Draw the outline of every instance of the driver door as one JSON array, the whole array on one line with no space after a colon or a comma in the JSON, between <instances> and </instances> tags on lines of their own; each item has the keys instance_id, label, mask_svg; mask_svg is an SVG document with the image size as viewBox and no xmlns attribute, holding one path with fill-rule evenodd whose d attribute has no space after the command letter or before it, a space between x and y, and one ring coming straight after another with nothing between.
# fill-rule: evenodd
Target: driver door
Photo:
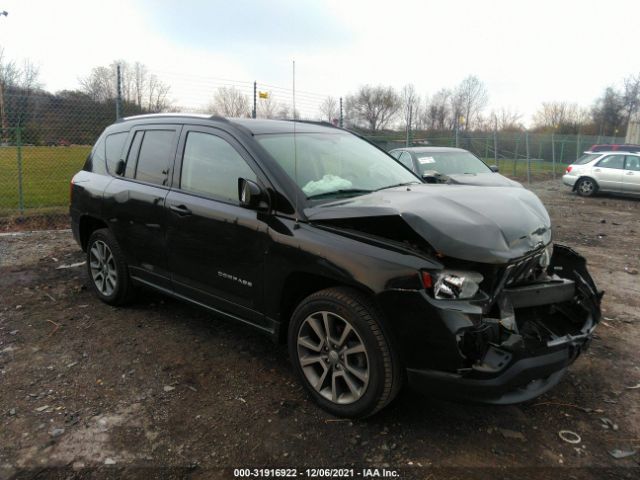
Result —
<instances>
[{"instance_id":1,"label":"driver door","mask_svg":"<svg viewBox=\"0 0 640 480\"><path fill-rule=\"evenodd\" d=\"M173 188L166 198L168 264L174 291L179 294L252 324L269 329L263 314L264 262L269 239L267 226L264 220L267 214L241 207L238 198L238 178L242 177L259 183L256 166L238 142L225 132L213 128L185 126L180 141Z\"/></svg>"}]
</instances>

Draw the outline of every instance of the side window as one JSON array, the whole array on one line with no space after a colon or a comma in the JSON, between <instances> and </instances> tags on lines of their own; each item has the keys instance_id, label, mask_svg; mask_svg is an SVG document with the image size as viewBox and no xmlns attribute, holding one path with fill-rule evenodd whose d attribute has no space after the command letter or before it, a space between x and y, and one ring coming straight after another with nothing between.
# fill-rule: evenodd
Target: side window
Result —
<instances>
[{"instance_id":1,"label":"side window","mask_svg":"<svg viewBox=\"0 0 640 480\"><path fill-rule=\"evenodd\" d=\"M625 169L628 170L636 171L640 171L640 156L632 156L628 155L627 157L626 155L626 160Z\"/></svg>"},{"instance_id":2,"label":"side window","mask_svg":"<svg viewBox=\"0 0 640 480\"><path fill-rule=\"evenodd\" d=\"M92 149L90 160L90 171L99 174L106 174L105 159L105 140L103 135Z\"/></svg>"},{"instance_id":3,"label":"side window","mask_svg":"<svg viewBox=\"0 0 640 480\"><path fill-rule=\"evenodd\" d=\"M180 188L186 191L220 198L236 202L238 198L238 178L242 177L256 182L256 176L239 153L225 140L215 135L198 132L189 132L186 141L182 165Z\"/></svg>"},{"instance_id":4,"label":"side window","mask_svg":"<svg viewBox=\"0 0 640 480\"><path fill-rule=\"evenodd\" d=\"M138 157L134 178L138 180L159 185L166 185L168 180L169 164L172 155L173 142L175 134L174 130L146 130L144 134Z\"/></svg>"},{"instance_id":5,"label":"side window","mask_svg":"<svg viewBox=\"0 0 640 480\"><path fill-rule=\"evenodd\" d=\"M144 131L137 131L135 134L127 154L126 165L124 176L128 178L134 178L136 166L136 162L144 134Z\"/></svg>"},{"instance_id":6,"label":"side window","mask_svg":"<svg viewBox=\"0 0 640 480\"><path fill-rule=\"evenodd\" d=\"M401 163L408 168L413 171L414 169L412 158L410 154L406 152L402 152L402 154L399 158L399 162Z\"/></svg>"},{"instance_id":7,"label":"side window","mask_svg":"<svg viewBox=\"0 0 640 480\"><path fill-rule=\"evenodd\" d=\"M117 133L107 136L105 146L105 153L108 172L116 173L117 164L120 159L124 143L128 135L128 132L120 132L122 133Z\"/></svg>"},{"instance_id":8,"label":"side window","mask_svg":"<svg viewBox=\"0 0 640 480\"><path fill-rule=\"evenodd\" d=\"M624 155L608 155L598 162L597 167L616 169L623 169L624 163Z\"/></svg>"}]
</instances>

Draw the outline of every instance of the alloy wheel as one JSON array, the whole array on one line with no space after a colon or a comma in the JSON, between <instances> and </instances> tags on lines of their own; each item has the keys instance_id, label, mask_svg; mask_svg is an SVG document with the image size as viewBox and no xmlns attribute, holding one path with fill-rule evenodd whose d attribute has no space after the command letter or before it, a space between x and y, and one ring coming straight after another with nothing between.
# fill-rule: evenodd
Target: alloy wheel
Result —
<instances>
[{"instance_id":1,"label":"alloy wheel","mask_svg":"<svg viewBox=\"0 0 640 480\"><path fill-rule=\"evenodd\" d=\"M117 285L117 271L114 257L110 249L106 243L100 240L96 240L92 245L90 251L89 264L92 278L96 287L101 294L107 297L111 296L115 290Z\"/></svg>"},{"instance_id":2,"label":"alloy wheel","mask_svg":"<svg viewBox=\"0 0 640 480\"><path fill-rule=\"evenodd\" d=\"M582 194L590 194L594 189L594 183L589 180L582 180L578 188Z\"/></svg>"},{"instance_id":3,"label":"alloy wheel","mask_svg":"<svg viewBox=\"0 0 640 480\"><path fill-rule=\"evenodd\" d=\"M353 326L346 320L333 312L325 311L319 311L308 316L302 323L298 332L297 341L298 360L307 381L317 392L329 401L340 404L349 404L358 401L366 391L370 376L369 360L365 344Z\"/></svg>"}]
</instances>

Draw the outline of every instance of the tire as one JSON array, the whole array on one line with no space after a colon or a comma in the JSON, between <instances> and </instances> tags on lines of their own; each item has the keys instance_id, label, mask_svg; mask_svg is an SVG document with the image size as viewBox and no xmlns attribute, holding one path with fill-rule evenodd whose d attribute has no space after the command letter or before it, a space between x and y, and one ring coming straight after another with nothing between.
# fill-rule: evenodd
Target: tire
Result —
<instances>
[{"instance_id":1,"label":"tire","mask_svg":"<svg viewBox=\"0 0 640 480\"><path fill-rule=\"evenodd\" d=\"M403 377L400 363L389 336L384 330L382 314L370 298L355 290L343 287L327 289L314 293L301 302L294 312L289 325L288 336L289 353L295 372L317 404L329 413L340 417L361 418L373 415L391 402L397 394L401 386ZM327 327L330 333L327 340Z\"/></svg>"},{"instance_id":2,"label":"tire","mask_svg":"<svg viewBox=\"0 0 640 480\"><path fill-rule=\"evenodd\" d=\"M598 187L597 183L592 178L586 177L579 180L576 185L576 192L581 196L585 197L589 197L593 196L597 193Z\"/></svg>"},{"instance_id":3,"label":"tire","mask_svg":"<svg viewBox=\"0 0 640 480\"><path fill-rule=\"evenodd\" d=\"M87 243L87 270L90 283L94 292L100 300L110 305L118 306L128 304L133 298L134 290L123 254L112 233L108 229L104 228L93 231Z\"/></svg>"}]
</instances>

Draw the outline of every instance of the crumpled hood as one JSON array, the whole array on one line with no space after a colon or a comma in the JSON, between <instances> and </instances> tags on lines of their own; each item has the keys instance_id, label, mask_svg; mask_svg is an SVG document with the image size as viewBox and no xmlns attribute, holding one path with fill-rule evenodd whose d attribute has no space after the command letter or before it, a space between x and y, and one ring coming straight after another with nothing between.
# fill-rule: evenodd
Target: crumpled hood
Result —
<instances>
[{"instance_id":1,"label":"crumpled hood","mask_svg":"<svg viewBox=\"0 0 640 480\"><path fill-rule=\"evenodd\" d=\"M503 264L551 241L551 226L547 211L536 195L523 188L489 187L437 184L425 185L387 189L369 194L337 201L304 210L310 222L318 222L351 218L400 216L411 228L428 242L438 252L450 257L484 263Z\"/></svg>"},{"instance_id":2,"label":"crumpled hood","mask_svg":"<svg viewBox=\"0 0 640 480\"><path fill-rule=\"evenodd\" d=\"M452 174L447 176L451 183L465 185L490 186L523 187L520 183L509 179L497 173L492 172L490 173L468 174Z\"/></svg>"}]
</instances>

